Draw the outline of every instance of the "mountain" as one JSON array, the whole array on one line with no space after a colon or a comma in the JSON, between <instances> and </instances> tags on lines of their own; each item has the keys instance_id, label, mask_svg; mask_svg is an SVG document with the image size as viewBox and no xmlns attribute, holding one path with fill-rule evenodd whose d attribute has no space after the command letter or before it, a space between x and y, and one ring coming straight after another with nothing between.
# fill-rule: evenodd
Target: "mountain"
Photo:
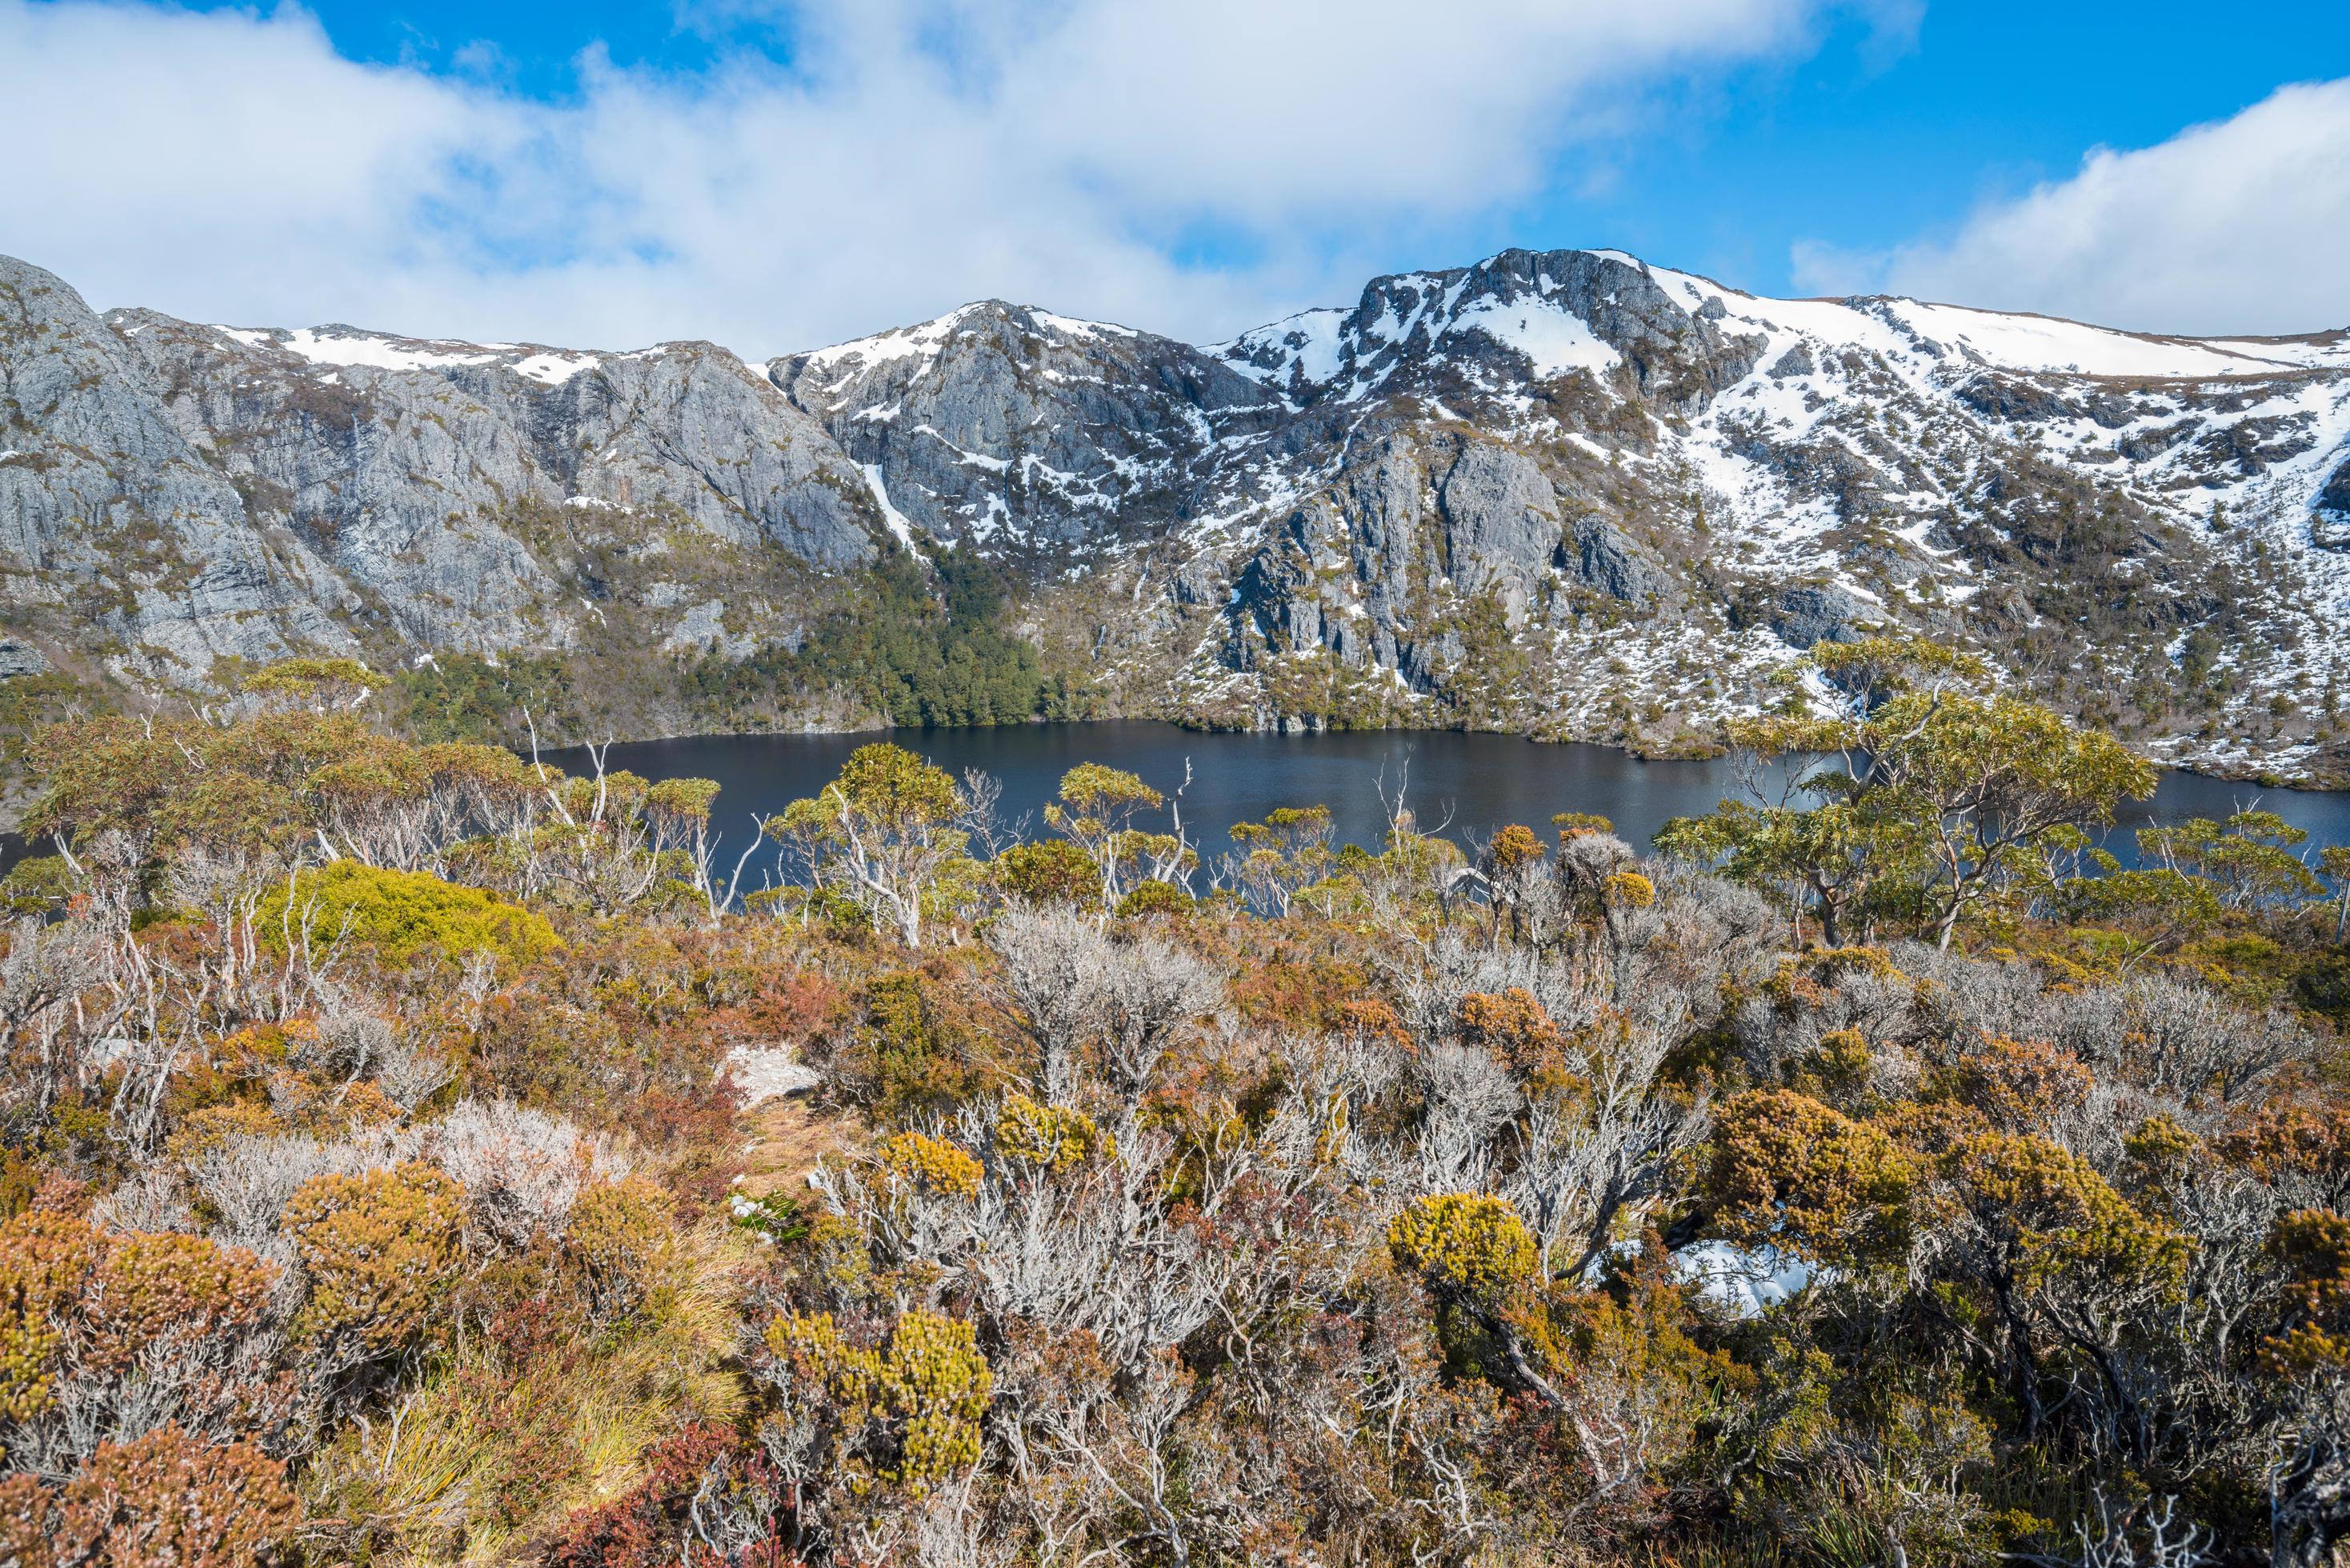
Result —
<instances>
[{"instance_id":1,"label":"mountain","mask_svg":"<svg viewBox=\"0 0 2350 1568\"><path fill-rule=\"evenodd\" d=\"M2162 337L1898 298L1769 300L1612 251L1505 252L1474 266L1374 279L1350 308L1314 310L1205 348L993 300L891 332L759 365L699 342L627 352L424 341L333 326L289 331L201 326L136 309L96 316L65 283L28 265L0 260L0 688L213 691L243 662L302 651L352 652L397 670L463 658L556 672L574 730L659 732L743 720L709 706L873 597L888 556L985 562L1005 590L1009 621L1093 712L1153 713L1211 725L1460 723L1670 751L1703 745L1718 717L1783 702L1800 649L1870 627L1911 630L1977 649L2022 690L2116 728L2164 760L2300 777L2339 778L2350 544L2350 333L2237 339ZM760 722L855 722L870 705L776 690Z\"/></svg>"}]
</instances>

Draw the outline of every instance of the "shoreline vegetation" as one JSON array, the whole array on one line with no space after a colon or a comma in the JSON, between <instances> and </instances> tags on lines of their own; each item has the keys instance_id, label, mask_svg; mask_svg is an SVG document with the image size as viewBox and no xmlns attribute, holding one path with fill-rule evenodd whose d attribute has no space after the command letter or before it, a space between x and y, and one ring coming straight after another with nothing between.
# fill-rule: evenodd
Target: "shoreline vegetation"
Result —
<instances>
[{"instance_id":1,"label":"shoreline vegetation","mask_svg":"<svg viewBox=\"0 0 2350 1568\"><path fill-rule=\"evenodd\" d=\"M1093 667L1082 650L1022 624L1006 566L957 547L920 559L897 551L870 568L864 591L821 611L795 640L734 657L712 649L693 657L651 659L619 649L495 656L441 649L377 678L383 688L372 711L390 731L414 742L496 743L522 751L540 738L552 747L768 733L838 734L1145 718L1209 733L1349 732L1515 734L1541 742L1601 745L1643 760L1711 760L1734 750L1730 722L1700 723L1674 710L1613 703L1587 733L1555 713L1539 719L1454 697L1396 703L1384 680L1368 683L1310 659L1266 689L1271 706L1237 707L1163 689L1128 690ZM247 665L224 658L200 689L137 694L79 663L0 680L0 833L16 827L31 798L26 747L44 726L72 714L110 710L161 714L232 706ZM2346 782L2320 753L2297 769L2196 755L2186 770L2273 788L2339 788ZM1768 692L1773 712L1799 713L1810 701L1791 677ZM2177 736L2151 742L2176 752Z\"/></svg>"},{"instance_id":2,"label":"shoreline vegetation","mask_svg":"<svg viewBox=\"0 0 2350 1568\"><path fill-rule=\"evenodd\" d=\"M1451 843L1394 795L1376 846L1339 845L1327 806L1302 800L1228 826L1102 761L1067 767L1035 838L1003 833L996 785L879 739L764 825L800 879L748 892L712 837L715 783L552 766L476 740L399 738L380 678L350 660L296 659L249 672L233 713L73 717L30 741L40 854L0 883L0 1561L52 1567L516 1562L571 1568L1353 1564L1513 1568L2338 1565L2350 1515L2350 859L2263 810L2141 828L2129 867L2094 845L2158 774L2115 738L1999 691L1979 662L1929 644L1874 638L1812 651L1823 700L1728 732L1747 790L1633 846L1603 817L1569 811Z\"/></svg>"}]
</instances>

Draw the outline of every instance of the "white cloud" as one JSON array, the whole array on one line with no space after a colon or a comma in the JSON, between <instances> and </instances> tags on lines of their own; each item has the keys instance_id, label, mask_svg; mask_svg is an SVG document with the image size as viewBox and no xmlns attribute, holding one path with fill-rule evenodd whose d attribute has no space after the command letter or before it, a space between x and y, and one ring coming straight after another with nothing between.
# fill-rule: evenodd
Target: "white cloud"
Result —
<instances>
[{"instance_id":1,"label":"white cloud","mask_svg":"<svg viewBox=\"0 0 2350 1568\"><path fill-rule=\"evenodd\" d=\"M337 318L412 332L613 347L690 335L766 351L832 342L993 294L1196 337L1218 336L1292 308L1347 296L1396 234L1429 236L1534 193L1570 149L1635 125L1649 89L1807 47L1823 0L1653 0L1629 6L1490 0L1432 10L1419 0L1211 0L1135 6L1118 0L783 0L773 10L795 41L788 69L749 53L686 77L582 59L577 94L556 104L511 97L486 80L348 61L303 11L188 13L137 4L0 2L0 140L18 151L0 191L0 249L57 270L99 305L141 304L205 319L290 326ZM1200 234L1217 235L1243 263L1188 262Z\"/></svg>"},{"instance_id":2,"label":"white cloud","mask_svg":"<svg viewBox=\"0 0 2350 1568\"><path fill-rule=\"evenodd\" d=\"M2194 127L2147 150L2091 151L2076 175L1978 210L1954 234L1871 254L1799 245L1794 253L1798 285L1822 292L1883 291L1994 307L2030 310L2140 330L2199 334L2309 332L2350 322L2350 79L2287 87L2227 120Z\"/></svg>"}]
</instances>

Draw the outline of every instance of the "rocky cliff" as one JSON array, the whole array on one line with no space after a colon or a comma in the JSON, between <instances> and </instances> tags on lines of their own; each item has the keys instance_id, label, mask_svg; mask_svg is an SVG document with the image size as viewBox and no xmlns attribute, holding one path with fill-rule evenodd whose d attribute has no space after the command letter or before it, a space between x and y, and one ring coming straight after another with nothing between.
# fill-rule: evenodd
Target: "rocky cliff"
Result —
<instances>
[{"instance_id":1,"label":"rocky cliff","mask_svg":"<svg viewBox=\"0 0 2350 1568\"><path fill-rule=\"evenodd\" d=\"M95 316L64 282L25 264L0 261L0 679L204 691L246 662L297 650L349 650L392 669L456 653L592 664L580 711L606 728L694 728L708 670L794 649L887 552L963 549L996 562L1013 587L1017 623L1096 708L1222 724L1453 722L1668 748L1700 743L1715 718L1783 701L1800 649L1870 627L1912 629L1978 648L2022 687L2121 729L2166 759L2315 776L2335 775L2350 541L2350 337L2169 338L1901 299L1768 300L1612 252L1510 252L1471 267L1376 279L1350 308L1315 310L1207 348L993 301L873 337L754 366L706 343L616 352L420 341L334 326L290 331L192 325L141 310Z\"/></svg>"}]
</instances>

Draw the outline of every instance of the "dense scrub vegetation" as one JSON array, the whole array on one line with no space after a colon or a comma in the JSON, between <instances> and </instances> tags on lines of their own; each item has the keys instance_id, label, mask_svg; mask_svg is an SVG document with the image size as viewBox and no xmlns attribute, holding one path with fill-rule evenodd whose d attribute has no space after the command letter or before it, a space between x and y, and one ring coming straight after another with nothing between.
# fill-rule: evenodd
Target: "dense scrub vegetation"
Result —
<instances>
[{"instance_id":1,"label":"dense scrub vegetation","mask_svg":"<svg viewBox=\"0 0 2350 1568\"><path fill-rule=\"evenodd\" d=\"M946 551L926 566L899 553L883 558L857 600L827 616L797 650L774 649L736 664L707 659L694 673L696 702L723 706L746 691L848 691L897 726L1000 724L1023 722L1041 714L1060 717L1062 687L1043 673L1035 646L1005 625L1001 568L965 550Z\"/></svg>"},{"instance_id":2,"label":"dense scrub vegetation","mask_svg":"<svg viewBox=\"0 0 2350 1568\"><path fill-rule=\"evenodd\" d=\"M957 548L923 559L895 551L871 567L805 587L812 620L803 633L748 651L726 642L650 650L621 639L561 653L485 655L444 650L390 677L378 717L397 734L425 742L478 742L526 749L532 738L564 746L603 736L1008 723L1085 716L1099 701L1066 656L1047 656L1015 626L1002 566ZM0 746L0 784L10 777L8 752Z\"/></svg>"},{"instance_id":3,"label":"dense scrub vegetation","mask_svg":"<svg viewBox=\"0 0 2350 1568\"><path fill-rule=\"evenodd\" d=\"M2327 1564L2350 1532L2350 1079L2340 1038L2350 866L2260 811L2148 833L2137 870L2100 857L2095 836L2151 775L2118 745L1974 687L1979 671L1933 649L1869 643L1818 655L1835 703L1739 728L1757 791L1637 852L1575 807L1465 846L1422 834L1400 800L1377 848L1341 846L1313 805L1274 811L1205 857L1159 790L1109 765L1072 770L1036 843L1003 835L987 786L879 744L765 829L794 880L738 899L702 782L562 776L488 747L388 740L355 666L309 662L259 672L230 718L77 721L43 735L34 831L56 852L9 878L0 990L0 1561L22 1563L1088 1564ZM753 1100L795 1057L818 1076L813 1101Z\"/></svg>"}]
</instances>

